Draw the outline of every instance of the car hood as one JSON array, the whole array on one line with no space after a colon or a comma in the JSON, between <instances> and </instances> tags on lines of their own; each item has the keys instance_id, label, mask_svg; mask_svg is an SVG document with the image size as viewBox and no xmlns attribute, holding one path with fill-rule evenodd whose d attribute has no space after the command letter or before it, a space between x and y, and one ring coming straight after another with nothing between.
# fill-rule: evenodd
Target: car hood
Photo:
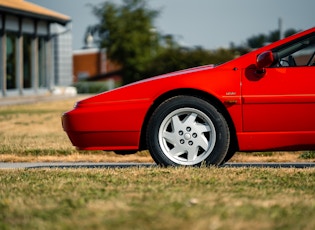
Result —
<instances>
[{"instance_id":1,"label":"car hood","mask_svg":"<svg viewBox=\"0 0 315 230\"><path fill-rule=\"evenodd\" d=\"M170 82L174 82L178 83L179 80L178 77L182 77L189 78L193 76L202 72L206 72L215 68L215 65L211 64L212 65L207 65L188 69L182 70L153 77L139 81L99 94L83 100L77 103L77 107L80 106L84 106L88 104L103 103L118 101L122 101L138 99L150 99L152 94L165 86L169 85Z\"/></svg>"},{"instance_id":2,"label":"car hood","mask_svg":"<svg viewBox=\"0 0 315 230\"><path fill-rule=\"evenodd\" d=\"M156 79L159 78L173 77L175 76L197 72L205 70L207 70L215 68L216 65L212 64L208 64L210 65L207 65L196 67L191 68L177 71L169 73L154 77L152 77L148 79L143 80L143 81ZM142 81L138 81L140 82L135 82L137 83L141 83Z\"/></svg>"}]
</instances>

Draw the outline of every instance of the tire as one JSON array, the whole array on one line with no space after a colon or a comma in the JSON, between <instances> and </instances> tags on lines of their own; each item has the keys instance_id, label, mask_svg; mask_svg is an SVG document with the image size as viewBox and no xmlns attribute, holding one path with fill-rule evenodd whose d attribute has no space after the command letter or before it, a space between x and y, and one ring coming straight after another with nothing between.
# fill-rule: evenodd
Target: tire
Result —
<instances>
[{"instance_id":1,"label":"tire","mask_svg":"<svg viewBox=\"0 0 315 230\"><path fill-rule=\"evenodd\" d=\"M233 147L229 149L224 159L221 163L223 164L227 162L235 155L236 151L236 147Z\"/></svg>"},{"instance_id":2,"label":"tire","mask_svg":"<svg viewBox=\"0 0 315 230\"><path fill-rule=\"evenodd\" d=\"M230 135L229 128L226 121L220 112L213 106L202 99L191 96L176 96L162 103L153 113L149 121L146 134L148 148L152 157L157 164L163 166L184 166L219 165L224 159L229 148L230 140Z\"/></svg>"}]
</instances>

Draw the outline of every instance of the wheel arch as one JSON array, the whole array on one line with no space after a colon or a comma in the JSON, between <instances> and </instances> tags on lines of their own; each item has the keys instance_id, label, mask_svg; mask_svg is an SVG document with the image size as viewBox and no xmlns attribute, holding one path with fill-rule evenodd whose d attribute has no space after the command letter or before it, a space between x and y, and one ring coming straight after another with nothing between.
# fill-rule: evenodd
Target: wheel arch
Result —
<instances>
[{"instance_id":1,"label":"wheel arch","mask_svg":"<svg viewBox=\"0 0 315 230\"><path fill-rule=\"evenodd\" d=\"M173 90L159 96L154 102L148 111L145 117L142 127L140 141L140 150L144 150L147 149L146 142L146 133L147 127L149 120L153 113L160 104L169 99L176 96L190 96L197 97L206 101L216 107L222 114L226 120L230 129L231 139L230 150L234 152L238 150L238 143L235 126L229 113L223 103L219 99L212 95L206 92L200 90L185 88L187 89L179 89Z\"/></svg>"}]
</instances>

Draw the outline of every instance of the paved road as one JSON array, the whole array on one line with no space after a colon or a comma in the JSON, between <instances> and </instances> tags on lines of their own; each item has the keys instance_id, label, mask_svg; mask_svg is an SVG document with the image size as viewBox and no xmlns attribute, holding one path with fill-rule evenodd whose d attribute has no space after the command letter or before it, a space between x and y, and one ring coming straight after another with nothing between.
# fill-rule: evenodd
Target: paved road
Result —
<instances>
[{"instance_id":1,"label":"paved road","mask_svg":"<svg viewBox=\"0 0 315 230\"><path fill-rule=\"evenodd\" d=\"M153 163L80 163L58 162L48 163L0 163L0 169L25 169L48 168L118 168L139 167L157 167L157 165ZM250 168L248 167L261 168L315 168L315 163L226 163L220 167L229 167L233 168L238 167L245 167Z\"/></svg>"}]
</instances>

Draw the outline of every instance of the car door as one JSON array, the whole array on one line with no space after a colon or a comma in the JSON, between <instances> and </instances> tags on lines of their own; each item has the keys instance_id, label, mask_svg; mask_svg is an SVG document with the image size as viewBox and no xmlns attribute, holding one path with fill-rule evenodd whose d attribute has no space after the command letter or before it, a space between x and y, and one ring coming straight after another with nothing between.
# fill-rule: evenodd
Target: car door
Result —
<instances>
[{"instance_id":1,"label":"car door","mask_svg":"<svg viewBox=\"0 0 315 230\"><path fill-rule=\"evenodd\" d=\"M277 56L277 63L270 67L265 69L264 74L257 74L257 69L254 67L247 68L242 77L243 122L243 131L248 132L302 132L315 131L315 66L313 66L315 51L315 35L309 35L309 36L277 48L273 50L274 55Z\"/></svg>"},{"instance_id":2,"label":"car door","mask_svg":"<svg viewBox=\"0 0 315 230\"><path fill-rule=\"evenodd\" d=\"M248 70L246 75L243 76L242 88L243 102L243 130L246 132L282 132L305 131L315 131L315 67L311 66L309 67L287 67L267 68L264 76L257 78L255 70Z\"/></svg>"}]
</instances>

